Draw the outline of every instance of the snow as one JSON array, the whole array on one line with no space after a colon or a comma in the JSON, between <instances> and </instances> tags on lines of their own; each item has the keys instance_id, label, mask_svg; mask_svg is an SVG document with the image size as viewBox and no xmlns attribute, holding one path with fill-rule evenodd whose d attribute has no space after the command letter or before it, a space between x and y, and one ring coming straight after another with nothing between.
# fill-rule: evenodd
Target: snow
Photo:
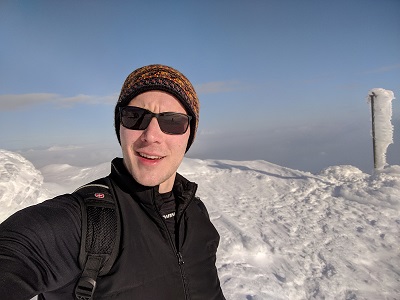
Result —
<instances>
[{"instance_id":1,"label":"snow","mask_svg":"<svg viewBox=\"0 0 400 300\"><path fill-rule=\"evenodd\" d=\"M49 197L41 188L43 184L43 177L39 171L27 160L18 154L3 150L0 149L0 222L4 220L8 215L27 206L32 205Z\"/></svg>"},{"instance_id":2,"label":"snow","mask_svg":"<svg viewBox=\"0 0 400 300\"><path fill-rule=\"evenodd\" d=\"M373 102L373 108L371 103L371 108L373 111L374 118L373 119L373 130L375 134L373 137L375 141L375 169L383 169L386 165L386 152L389 145L393 143L393 125L391 124L392 112L392 101L394 98L394 94L392 91L381 88L376 88L369 91L369 95L368 100L369 103ZM371 101L371 96L375 100Z\"/></svg>"},{"instance_id":3,"label":"snow","mask_svg":"<svg viewBox=\"0 0 400 300\"><path fill-rule=\"evenodd\" d=\"M316 174L289 169L263 161L198 160L185 158L179 170L182 175L199 184L198 194L206 204L212 221L221 235L221 241L217 256L217 266L223 290L228 300L291 299L400 299L400 166L387 166L370 175L350 165L330 167ZM61 193L70 192L79 186L101 176L107 175L109 171L109 162L90 168L83 168L66 165L52 165L36 170L31 163L16 153L0 150L0 222L17 210Z\"/></svg>"}]
</instances>

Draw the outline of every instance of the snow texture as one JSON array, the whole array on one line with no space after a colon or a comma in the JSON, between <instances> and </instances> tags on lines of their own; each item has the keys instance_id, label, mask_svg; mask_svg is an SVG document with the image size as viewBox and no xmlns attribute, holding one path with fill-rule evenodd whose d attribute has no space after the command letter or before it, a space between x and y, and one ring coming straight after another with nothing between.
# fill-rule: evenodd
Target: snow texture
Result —
<instances>
[{"instance_id":1,"label":"snow texture","mask_svg":"<svg viewBox=\"0 0 400 300\"><path fill-rule=\"evenodd\" d=\"M43 177L39 171L27 160L18 154L0 149L0 222L4 220L9 214L30 205L32 205L44 200L49 196L42 191Z\"/></svg>"},{"instance_id":2,"label":"snow texture","mask_svg":"<svg viewBox=\"0 0 400 300\"><path fill-rule=\"evenodd\" d=\"M373 107L371 106L371 108L373 111L374 118L373 123L375 135L374 137L375 141L375 169L383 169L386 165L386 152L389 145L393 143L393 126L391 122L392 114L392 101L394 98L394 94L392 91L381 88L376 88L369 91L368 102L371 104L371 96L373 99Z\"/></svg>"},{"instance_id":3,"label":"snow texture","mask_svg":"<svg viewBox=\"0 0 400 300\"><path fill-rule=\"evenodd\" d=\"M184 159L179 172L199 185L198 194L206 204L212 221L221 235L221 241L217 256L217 266L223 290L228 300L291 299L400 299L400 166L391 166L369 175L352 166L333 166L315 174L289 169L263 161L235 161ZM94 179L109 174L109 163L90 168L81 168L64 165L54 165L43 168L40 173L32 164L16 153L0 151L1 221L19 209L60 193L71 192L77 187Z\"/></svg>"}]
</instances>

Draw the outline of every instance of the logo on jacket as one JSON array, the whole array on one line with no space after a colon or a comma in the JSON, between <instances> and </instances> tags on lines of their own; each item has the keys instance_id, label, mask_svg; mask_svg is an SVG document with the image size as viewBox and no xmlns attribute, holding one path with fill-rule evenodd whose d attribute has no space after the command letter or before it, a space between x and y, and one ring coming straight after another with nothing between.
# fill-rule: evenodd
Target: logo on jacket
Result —
<instances>
[{"instance_id":1,"label":"logo on jacket","mask_svg":"<svg viewBox=\"0 0 400 300\"><path fill-rule=\"evenodd\" d=\"M175 212L174 212L167 214L163 215L164 220L165 219L168 219L174 217L175 216Z\"/></svg>"},{"instance_id":2,"label":"logo on jacket","mask_svg":"<svg viewBox=\"0 0 400 300\"><path fill-rule=\"evenodd\" d=\"M102 199L106 196L102 193L95 193L94 196L99 199Z\"/></svg>"}]
</instances>

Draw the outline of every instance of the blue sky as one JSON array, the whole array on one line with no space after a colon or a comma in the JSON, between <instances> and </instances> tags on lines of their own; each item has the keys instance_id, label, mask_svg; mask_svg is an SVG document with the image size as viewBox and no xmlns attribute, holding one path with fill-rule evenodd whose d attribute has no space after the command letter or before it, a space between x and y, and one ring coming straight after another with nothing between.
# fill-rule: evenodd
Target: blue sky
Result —
<instances>
[{"instance_id":1,"label":"blue sky","mask_svg":"<svg viewBox=\"0 0 400 300\"><path fill-rule=\"evenodd\" d=\"M392 90L398 99L400 94L400 0L327 0L204 1L5 1L0 2L0 148L19 151L39 166L49 163L94 164L112 159L119 152L113 126L113 108L125 77L136 68L151 63L167 64L183 72L194 84L201 102L201 115L199 133L187 157L244 160L260 159L300 170L316 172L330 165L350 164L369 172L373 167L370 113L366 98L370 89L378 87ZM400 164L400 107L394 99L393 106L395 133L395 143L388 149L388 163Z\"/></svg>"}]
</instances>

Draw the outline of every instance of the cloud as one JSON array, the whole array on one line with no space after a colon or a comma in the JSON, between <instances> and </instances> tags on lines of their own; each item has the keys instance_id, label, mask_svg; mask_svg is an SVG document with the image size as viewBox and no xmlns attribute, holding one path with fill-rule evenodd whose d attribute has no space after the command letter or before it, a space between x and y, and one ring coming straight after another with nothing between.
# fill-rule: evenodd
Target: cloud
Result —
<instances>
[{"instance_id":1,"label":"cloud","mask_svg":"<svg viewBox=\"0 0 400 300\"><path fill-rule=\"evenodd\" d=\"M195 86L196 91L200 94L219 93L227 92L236 91L243 88L243 86L240 82L236 81L219 81L215 82L210 82L202 84L199 84Z\"/></svg>"},{"instance_id":2,"label":"cloud","mask_svg":"<svg viewBox=\"0 0 400 300\"><path fill-rule=\"evenodd\" d=\"M41 168L47 165L56 164L68 164L74 166L86 167L100 164L106 162L110 162L115 156L121 156L121 151L118 142L105 142L103 141L98 143L73 145L57 145L50 147L39 147L26 149L14 150L26 158L34 164L36 168Z\"/></svg>"},{"instance_id":3,"label":"cloud","mask_svg":"<svg viewBox=\"0 0 400 300\"><path fill-rule=\"evenodd\" d=\"M77 103L94 104L92 105L103 104L110 104L114 105L117 101L119 95L115 94L106 96L95 96L80 94L78 95L73 97L61 98L59 102L60 105L72 105Z\"/></svg>"},{"instance_id":4,"label":"cloud","mask_svg":"<svg viewBox=\"0 0 400 300\"><path fill-rule=\"evenodd\" d=\"M12 94L0 95L0 111L6 111L13 110L29 106L45 103L53 102L59 97L57 94L45 93L37 93L33 94Z\"/></svg>"},{"instance_id":5,"label":"cloud","mask_svg":"<svg viewBox=\"0 0 400 300\"><path fill-rule=\"evenodd\" d=\"M62 108L70 107L77 104L100 105L98 104L114 105L118 98L118 94L116 93L110 95L100 96L80 94L70 97L65 97L61 95L52 93L30 93L28 94L6 94L0 95L0 111L8 111L22 109L24 108L42 104L50 104ZM196 91L201 94L220 93L236 91L246 88L244 85L237 81L221 81L219 82L212 82L196 85Z\"/></svg>"},{"instance_id":6,"label":"cloud","mask_svg":"<svg viewBox=\"0 0 400 300\"><path fill-rule=\"evenodd\" d=\"M49 151L60 151L73 150L80 149L83 147L81 146L72 145L64 146L59 146L58 145L50 147L46 150Z\"/></svg>"},{"instance_id":7,"label":"cloud","mask_svg":"<svg viewBox=\"0 0 400 300\"><path fill-rule=\"evenodd\" d=\"M56 94L48 93L32 93L28 94L10 94L0 95L0 111L6 111L15 110L36 105L49 103L61 107L70 107L76 104L80 103L96 105L99 104L112 104L116 103L117 98L116 94L105 96L96 96L80 94L72 97L64 97L60 95Z\"/></svg>"},{"instance_id":8,"label":"cloud","mask_svg":"<svg viewBox=\"0 0 400 300\"><path fill-rule=\"evenodd\" d=\"M363 72L363 74L367 74L384 73L389 72L393 70L400 69L400 64L393 64L395 65L385 66L381 67L376 69L370 70Z\"/></svg>"}]
</instances>

